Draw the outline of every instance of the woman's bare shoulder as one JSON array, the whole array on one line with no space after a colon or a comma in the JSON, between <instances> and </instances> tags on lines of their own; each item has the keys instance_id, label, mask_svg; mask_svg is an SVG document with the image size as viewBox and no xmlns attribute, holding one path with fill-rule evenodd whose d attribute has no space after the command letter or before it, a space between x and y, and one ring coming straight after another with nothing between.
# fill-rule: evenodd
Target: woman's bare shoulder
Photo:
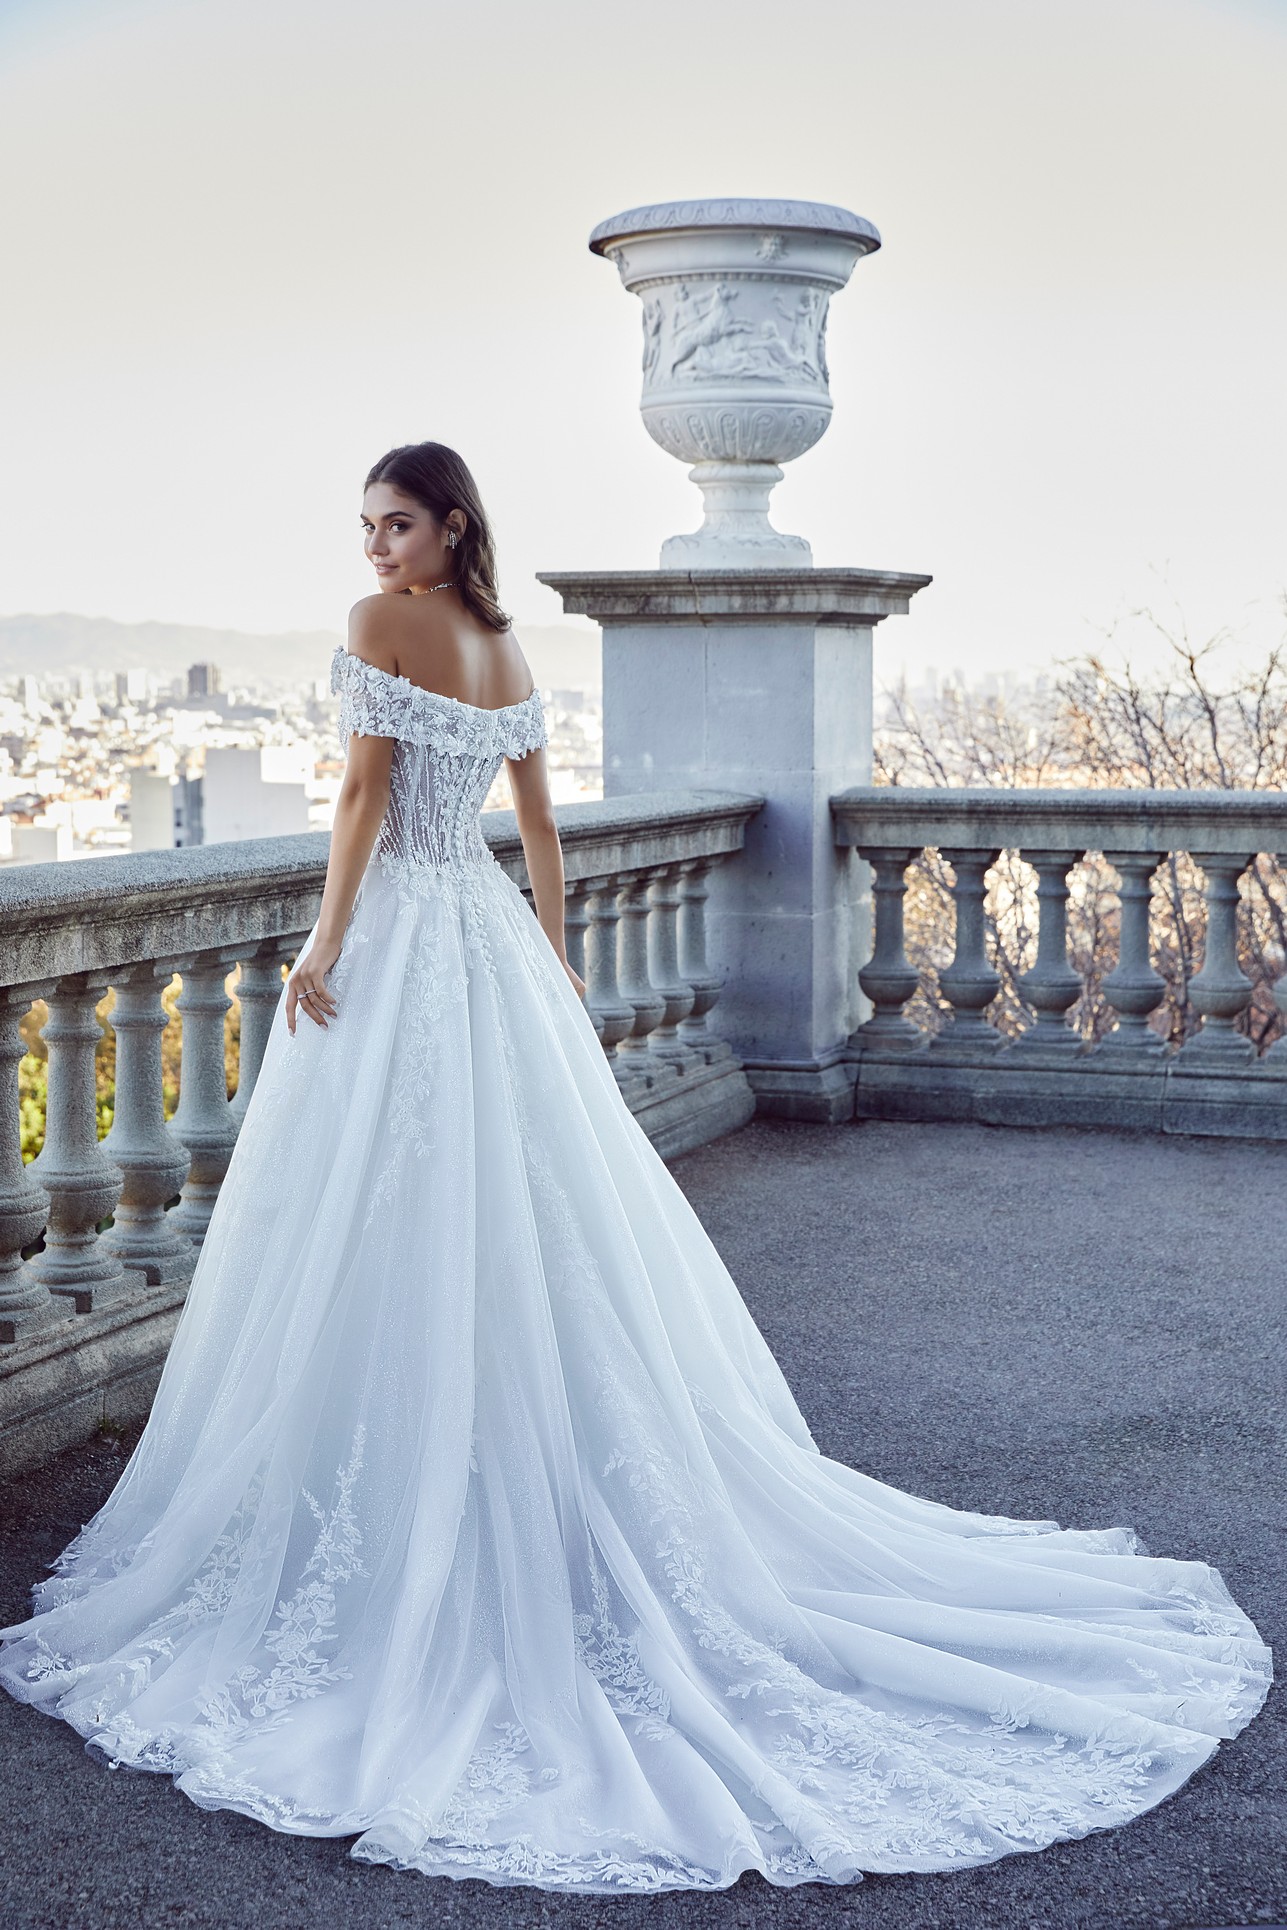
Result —
<instances>
[{"instance_id":1,"label":"woman's bare shoulder","mask_svg":"<svg viewBox=\"0 0 1287 1930\"><path fill-rule=\"evenodd\" d=\"M522 701L533 689L535 681L524 652L511 625L506 631L494 633L499 650L505 663L507 674L506 680L515 686L515 694L508 701Z\"/></svg>"},{"instance_id":2,"label":"woman's bare shoulder","mask_svg":"<svg viewBox=\"0 0 1287 1930\"><path fill-rule=\"evenodd\" d=\"M347 647L351 654L384 670L396 673L398 642L405 633L405 622L400 611L395 608L398 599L377 592L362 599L353 606L349 614Z\"/></svg>"}]
</instances>

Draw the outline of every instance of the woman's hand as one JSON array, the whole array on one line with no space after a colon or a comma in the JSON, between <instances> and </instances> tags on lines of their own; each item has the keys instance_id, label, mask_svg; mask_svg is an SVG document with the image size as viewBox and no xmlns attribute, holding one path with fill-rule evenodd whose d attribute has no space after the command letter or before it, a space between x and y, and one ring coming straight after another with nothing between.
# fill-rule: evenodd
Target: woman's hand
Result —
<instances>
[{"instance_id":1,"label":"woman's hand","mask_svg":"<svg viewBox=\"0 0 1287 1930\"><path fill-rule=\"evenodd\" d=\"M565 958L561 962L566 973L580 998L584 999L586 991L585 983L571 966Z\"/></svg>"},{"instance_id":2,"label":"woman's hand","mask_svg":"<svg viewBox=\"0 0 1287 1930\"><path fill-rule=\"evenodd\" d=\"M323 1029L327 1029L328 1019L337 1016L336 1004L324 980L339 957L341 946L339 942L323 944L315 939L307 954L298 961L287 984L287 1023L291 1035L295 1035L297 1011L302 1011Z\"/></svg>"}]
</instances>

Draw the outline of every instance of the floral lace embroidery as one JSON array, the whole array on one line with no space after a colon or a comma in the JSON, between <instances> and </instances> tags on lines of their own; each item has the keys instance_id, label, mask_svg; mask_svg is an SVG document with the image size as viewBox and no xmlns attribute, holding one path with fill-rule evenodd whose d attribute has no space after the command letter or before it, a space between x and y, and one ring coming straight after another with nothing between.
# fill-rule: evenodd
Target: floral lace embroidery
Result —
<instances>
[{"instance_id":1,"label":"floral lace embroidery","mask_svg":"<svg viewBox=\"0 0 1287 1930\"><path fill-rule=\"evenodd\" d=\"M498 1724L498 1739L476 1751L443 1813L442 1826L451 1837L462 1842L482 1842L494 1821L529 1793L533 1771L518 1758L531 1752L530 1740L520 1723Z\"/></svg>"},{"instance_id":2,"label":"floral lace embroidery","mask_svg":"<svg viewBox=\"0 0 1287 1930\"><path fill-rule=\"evenodd\" d=\"M612 1616L607 1583L592 1553L591 1578L594 1611L574 1617L574 1631L579 1654L598 1681L616 1715L638 1718L637 1732L658 1741L670 1737L670 1698L643 1668L636 1636L625 1637Z\"/></svg>"},{"instance_id":3,"label":"floral lace embroidery","mask_svg":"<svg viewBox=\"0 0 1287 1930\"><path fill-rule=\"evenodd\" d=\"M353 1508L353 1490L362 1462L365 1429L357 1428L351 1461L337 1472L336 1498L328 1513L306 1489L302 1495L319 1528L315 1543L293 1596L278 1603L274 1624L261 1639L277 1664L266 1673L249 1664L200 1703L197 1722L181 1736L143 1731L123 1711L123 1705L147 1688L156 1660L174 1661L181 1636L228 1611L237 1589L259 1574L262 1558L246 1570L261 1490L258 1478L251 1486L228 1530L220 1537L180 1603L146 1631L122 1658L115 1676L99 1690L84 1712L100 1732L94 1739L115 1761L174 1772L215 1759L252 1726L257 1734L280 1723L295 1700L316 1695L351 1673L320 1652L335 1639L336 1585L366 1573L359 1558L360 1539ZM91 1671L84 1669L68 1675L69 1682Z\"/></svg>"},{"instance_id":4,"label":"floral lace embroidery","mask_svg":"<svg viewBox=\"0 0 1287 1930\"><path fill-rule=\"evenodd\" d=\"M648 1852L639 1858L627 1858L611 1850L568 1855L540 1846L529 1834L502 1841L477 1843L439 1837L429 1838L413 1858L392 1857L378 1844L356 1844L351 1854L360 1860L391 1863L432 1874L483 1875L507 1882L593 1892L656 1892L670 1888L711 1889L724 1886L730 1880L722 1871L708 1869L649 1846L623 1829L619 1838ZM797 1850L785 1857L768 1859L765 1866L773 1873L799 1870L802 1876L820 1873L810 1858Z\"/></svg>"},{"instance_id":5,"label":"floral lace embroidery","mask_svg":"<svg viewBox=\"0 0 1287 1930\"><path fill-rule=\"evenodd\" d=\"M388 1119L391 1148L371 1182L363 1229L371 1229L392 1206L405 1179L409 1159L425 1160L437 1149L442 1128L453 1129L456 1113L444 1094L445 1069L438 1048L447 1014L467 999L471 975L477 968L494 974L495 967L487 937L487 918L479 898L494 893L501 874L490 854L481 865L463 864L431 871L412 866L407 876L395 871L401 911L414 922L402 990L400 1046L392 1071ZM431 896L438 901L433 908L417 902Z\"/></svg>"},{"instance_id":6,"label":"floral lace embroidery","mask_svg":"<svg viewBox=\"0 0 1287 1930\"><path fill-rule=\"evenodd\" d=\"M519 757L547 741L538 689L516 704L489 709L425 689L351 654L342 643L333 653L330 690L341 697L339 733L345 743L351 734L387 736L485 760L498 756Z\"/></svg>"},{"instance_id":7,"label":"floral lace embroidery","mask_svg":"<svg viewBox=\"0 0 1287 1930\"><path fill-rule=\"evenodd\" d=\"M336 1498L328 1514L306 1489L302 1495L319 1528L316 1541L293 1596L278 1603L274 1627L263 1635L263 1645L278 1661L267 1674L250 1665L238 1671L231 1683L199 1704L201 1721L221 1738L232 1739L253 1723L258 1733L283 1719L292 1702L314 1696L351 1675L351 1670L323 1655L322 1649L335 1641L336 1586L367 1573L359 1557L361 1539L353 1509L353 1491L363 1458L366 1430L358 1426L350 1463L336 1471Z\"/></svg>"},{"instance_id":8,"label":"floral lace embroidery","mask_svg":"<svg viewBox=\"0 0 1287 1930\"><path fill-rule=\"evenodd\" d=\"M42 1636L36 1636L34 1646L34 1653L26 1668L26 1678L33 1682L42 1682L60 1677L70 1684L88 1672L87 1667L74 1665L69 1659L53 1651Z\"/></svg>"}]
</instances>

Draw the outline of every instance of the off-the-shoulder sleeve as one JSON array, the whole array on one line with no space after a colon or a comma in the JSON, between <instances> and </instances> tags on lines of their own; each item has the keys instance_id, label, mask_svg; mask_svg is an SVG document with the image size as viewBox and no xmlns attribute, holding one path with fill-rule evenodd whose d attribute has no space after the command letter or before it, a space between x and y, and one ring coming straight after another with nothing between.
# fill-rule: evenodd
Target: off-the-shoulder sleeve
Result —
<instances>
[{"instance_id":1,"label":"off-the-shoulder sleeve","mask_svg":"<svg viewBox=\"0 0 1287 1930\"><path fill-rule=\"evenodd\" d=\"M544 747L548 741L546 724L539 691L535 688L526 702L498 716L497 721L499 727L495 747L500 754L513 759L520 759L533 749Z\"/></svg>"},{"instance_id":2,"label":"off-the-shoulder sleeve","mask_svg":"<svg viewBox=\"0 0 1287 1930\"><path fill-rule=\"evenodd\" d=\"M488 710L430 691L372 665L339 646L332 663L331 690L340 697L339 736L345 747L353 735L385 737L433 747L448 754L488 758L498 754L517 759L547 742L546 725L538 689L520 704Z\"/></svg>"},{"instance_id":3,"label":"off-the-shoulder sleeve","mask_svg":"<svg viewBox=\"0 0 1287 1930\"><path fill-rule=\"evenodd\" d=\"M353 735L398 738L407 734L409 700L412 692L402 681L381 675L370 665L341 647L335 653L332 664L331 691L340 696L339 734L342 745Z\"/></svg>"}]
</instances>

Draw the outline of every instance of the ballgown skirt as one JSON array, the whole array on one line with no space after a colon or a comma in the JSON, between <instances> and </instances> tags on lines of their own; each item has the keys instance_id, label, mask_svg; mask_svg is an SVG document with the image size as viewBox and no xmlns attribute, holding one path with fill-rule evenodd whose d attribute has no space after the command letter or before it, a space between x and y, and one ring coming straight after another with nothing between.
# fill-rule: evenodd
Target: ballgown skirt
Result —
<instances>
[{"instance_id":1,"label":"ballgown skirt","mask_svg":"<svg viewBox=\"0 0 1287 1930\"><path fill-rule=\"evenodd\" d=\"M165 1772L198 1804L241 1811L280 1831L355 1838L353 1856L430 1873L590 1893L726 1886L751 1869L780 1885L853 1882L864 1872L949 1871L1123 1823L1168 1796L1256 1713L1271 1681L1269 1653L1213 1568L1149 1555L1126 1527L1087 1532L961 1511L901 1492L820 1455L778 1367L694 1211L624 1103L586 1012L518 889L490 858L409 876L371 865L334 974L338 1020L288 1035L282 1004L146 1429L110 1498L34 1592L34 1615L4 1632L0 1679L11 1693L67 1721L112 1763Z\"/></svg>"}]
</instances>

